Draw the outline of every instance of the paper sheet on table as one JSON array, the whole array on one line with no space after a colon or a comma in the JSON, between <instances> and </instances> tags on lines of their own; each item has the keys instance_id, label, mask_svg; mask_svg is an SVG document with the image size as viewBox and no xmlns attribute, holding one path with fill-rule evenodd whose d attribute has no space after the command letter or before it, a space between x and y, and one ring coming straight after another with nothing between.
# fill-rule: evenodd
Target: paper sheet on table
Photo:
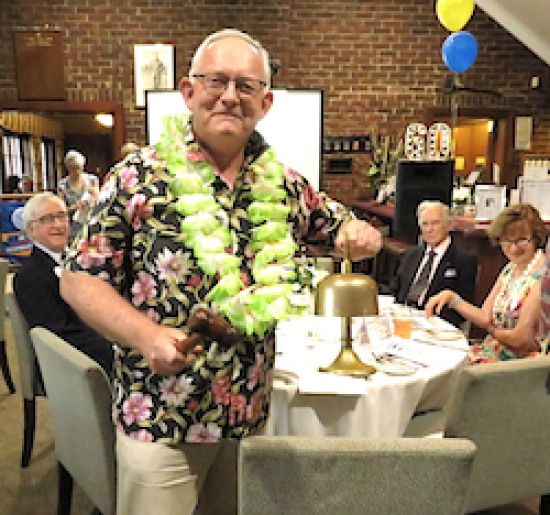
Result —
<instances>
[{"instance_id":1,"label":"paper sheet on table","mask_svg":"<svg viewBox=\"0 0 550 515\"><path fill-rule=\"evenodd\" d=\"M373 347L373 351L377 354L385 353L396 356L405 360L410 360L424 366L431 367L447 366L449 362L454 360L458 363L463 360L467 349L463 342L461 348L455 348L445 347L432 343L404 339L397 337L390 337L377 342Z\"/></svg>"}]
</instances>

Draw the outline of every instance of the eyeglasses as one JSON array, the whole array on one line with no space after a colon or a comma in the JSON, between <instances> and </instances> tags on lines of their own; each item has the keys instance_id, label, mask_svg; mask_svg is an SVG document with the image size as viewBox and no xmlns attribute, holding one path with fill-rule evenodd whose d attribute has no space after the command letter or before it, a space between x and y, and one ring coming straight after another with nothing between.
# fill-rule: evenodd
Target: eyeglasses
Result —
<instances>
[{"instance_id":1,"label":"eyeglasses","mask_svg":"<svg viewBox=\"0 0 550 515\"><path fill-rule=\"evenodd\" d=\"M525 238L519 238L515 240L501 239L499 243L503 246L510 246L513 244L517 246L518 247L526 247L532 240L532 238L527 238L523 237Z\"/></svg>"},{"instance_id":2,"label":"eyeglasses","mask_svg":"<svg viewBox=\"0 0 550 515\"><path fill-rule=\"evenodd\" d=\"M31 221L34 222L38 222L42 224L52 225L55 221L62 222L67 221L68 217L68 213L65 211L60 211L56 213L45 214Z\"/></svg>"},{"instance_id":3,"label":"eyeglasses","mask_svg":"<svg viewBox=\"0 0 550 515\"><path fill-rule=\"evenodd\" d=\"M203 74L192 74L191 77L200 80L208 93L214 96L219 96L225 92L231 82L233 82L238 95L242 98L251 98L258 94L267 87L267 83L263 80L245 77L241 77L231 78L223 74L215 73L207 73Z\"/></svg>"}]
</instances>

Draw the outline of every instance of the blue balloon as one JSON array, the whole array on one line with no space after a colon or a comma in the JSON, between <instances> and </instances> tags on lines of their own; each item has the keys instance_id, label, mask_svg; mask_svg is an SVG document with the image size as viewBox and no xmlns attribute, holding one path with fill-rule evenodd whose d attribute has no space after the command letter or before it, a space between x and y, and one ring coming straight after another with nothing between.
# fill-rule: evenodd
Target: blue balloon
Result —
<instances>
[{"instance_id":1,"label":"blue balloon","mask_svg":"<svg viewBox=\"0 0 550 515\"><path fill-rule=\"evenodd\" d=\"M474 63L476 59L478 51L478 46L476 38L470 33L466 31L460 31L450 34L443 43L442 48L442 55L444 63L452 72L461 73L470 68Z\"/></svg>"}]
</instances>

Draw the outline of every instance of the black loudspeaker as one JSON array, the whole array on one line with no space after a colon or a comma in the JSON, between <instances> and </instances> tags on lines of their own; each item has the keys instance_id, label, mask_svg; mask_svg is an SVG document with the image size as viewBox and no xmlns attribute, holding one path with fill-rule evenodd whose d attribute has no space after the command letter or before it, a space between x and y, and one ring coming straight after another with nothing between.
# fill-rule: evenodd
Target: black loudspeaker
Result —
<instances>
[{"instance_id":1,"label":"black loudspeaker","mask_svg":"<svg viewBox=\"0 0 550 515\"><path fill-rule=\"evenodd\" d=\"M395 213L393 221L393 235L397 238L412 242L416 242L419 231L416 213L417 205L424 200L438 200L450 206L452 199L453 176L454 170L454 161L415 161L399 160L397 169L395 203Z\"/></svg>"}]
</instances>

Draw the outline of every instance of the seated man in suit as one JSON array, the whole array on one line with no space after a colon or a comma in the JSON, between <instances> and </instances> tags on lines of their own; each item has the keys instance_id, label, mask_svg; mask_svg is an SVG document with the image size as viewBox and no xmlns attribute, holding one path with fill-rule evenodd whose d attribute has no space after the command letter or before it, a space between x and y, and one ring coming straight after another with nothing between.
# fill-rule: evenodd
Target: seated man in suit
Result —
<instances>
[{"instance_id":1,"label":"seated man in suit","mask_svg":"<svg viewBox=\"0 0 550 515\"><path fill-rule=\"evenodd\" d=\"M69 229L67 208L63 200L52 193L46 192L33 196L26 204L23 210L23 217L27 234L33 242L32 254L14 277L13 286L16 299L30 328L41 326L50 330L99 363L109 375L112 368L113 351L110 343L86 325L60 296L59 287L59 280L53 269L59 264L68 239Z\"/></svg>"},{"instance_id":2,"label":"seated man in suit","mask_svg":"<svg viewBox=\"0 0 550 515\"><path fill-rule=\"evenodd\" d=\"M444 289L451 289L470 302L474 300L477 271L477 258L457 247L450 236L451 220L448 206L438 201L422 201L417 208L418 223L424 243L405 252L400 262L396 277L392 280L391 288L397 302L409 305L423 309L425 302L433 295ZM452 309L445 308L440 316L458 327L464 319Z\"/></svg>"}]
</instances>

